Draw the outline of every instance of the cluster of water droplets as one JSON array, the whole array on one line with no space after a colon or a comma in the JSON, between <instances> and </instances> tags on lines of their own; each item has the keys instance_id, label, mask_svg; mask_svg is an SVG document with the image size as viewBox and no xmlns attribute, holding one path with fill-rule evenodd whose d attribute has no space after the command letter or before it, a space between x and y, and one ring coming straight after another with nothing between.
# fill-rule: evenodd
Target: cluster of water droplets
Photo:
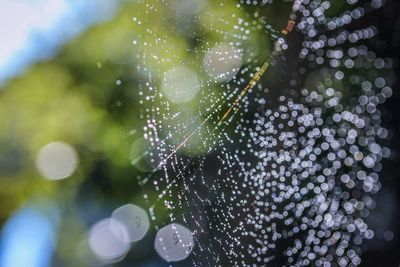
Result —
<instances>
[{"instance_id":1,"label":"cluster of water droplets","mask_svg":"<svg viewBox=\"0 0 400 267\"><path fill-rule=\"evenodd\" d=\"M177 223L191 230L190 248L185 248L184 259L191 252L195 266L263 266L269 263L281 266L355 266L360 265L363 239L373 239L374 233L367 225L367 216L375 204L372 195L380 190L379 173L382 168L381 160L390 156L390 149L384 146L389 131L382 127L380 106L392 93L391 59L378 57L368 46L368 41L378 33L373 25L350 30L346 28L383 5L383 1L343 1L344 11L335 17L325 15L336 2L315 0L289 1L287 21L294 20L296 24L293 34L299 44L280 32L286 25L273 25L262 15L262 11L273 7L273 1L254 1L242 0L233 5L226 1L216 1L214 8L209 10L205 2L200 1L191 12L175 16L172 23L179 34L186 35L197 44L186 48L192 56L185 62L172 53L174 48L167 46L169 36L164 32L155 33L148 29L149 40L141 44L150 47L141 55L138 69L146 79L141 90L143 109L142 117L147 124L144 128L143 153L131 161L146 173L138 178L148 204L151 221L161 232L164 225ZM242 91L257 75L264 61L270 62L265 77L247 91ZM207 33L219 41L203 41L200 33L188 31L193 28L207 27ZM254 39L265 42L270 51L258 51ZM169 53L169 57L161 58L154 52L161 47ZM156 248L159 253L175 245L171 235L169 245ZM146 5L146 11L158 13L156 5ZM191 0L181 0L178 11L190 4ZM217 13L219 9L234 10L232 14L228 12ZM168 1L155 2L167 6ZM201 20L205 15L210 22ZM242 14L244 18L238 18L236 13Z\"/></svg>"},{"instance_id":2,"label":"cluster of water droplets","mask_svg":"<svg viewBox=\"0 0 400 267\"><path fill-rule=\"evenodd\" d=\"M246 130L246 138L241 141L247 144L242 151L236 151L236 162L242 169L237 175L243 183L239 191L249 191L254 197L252 208L246 212L247 225L239 232L245 236L249 235L257 240L258 245L249 247L248 251L252 257L259 257L260 262L269 261L270 248L274 251L278 239L285 239L285 243L292 242L285 251L288 265L308 266L312 261L318 266L325 266L335 262L341 266L356 265L360 263L360 246L363 239L371 239L375 233L367 227L365 220L375 203L369 194L378 192L380 186L378 174L382 167L379 161L390 155L390 150L379 145L380 141L387 138L388 131L380 126L380 112L376 107L391 95L391 90L378 76L373 84L359 77L352 77L354 88L358 88L356 96L345 100L342 93L321 84L314 90L303 89L300 103L296 103L292 100L280 97L281 104L277 109L255 114L254 122L256 126ZM333 75L329 75L328 69L322 69L331 80L338 79ZM252 156L256 157L254 161L247 160Z\"/></svg>"}]
</instances>

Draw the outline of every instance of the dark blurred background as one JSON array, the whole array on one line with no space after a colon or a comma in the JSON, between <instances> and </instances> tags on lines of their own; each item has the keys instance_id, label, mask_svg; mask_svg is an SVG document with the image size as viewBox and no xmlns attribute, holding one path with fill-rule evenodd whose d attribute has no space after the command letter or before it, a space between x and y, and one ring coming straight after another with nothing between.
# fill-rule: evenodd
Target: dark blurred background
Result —
<instances>
[{"instance_id":1,"label":"dark blurred background","mask_svg":"<svg viewBox=\"0 0 400 267\"><path fill-rule=\"evenodd\" d=\"M371 221L378 226L376 233L376 237L370 241L363 258L362 266L399 266L400 262L400 254L398 253L400 248L400 216L399 202L400 190L400 176L399 161L400 141L399 137L400 121L400 111L398 107L400 102L399 81L400 80L396 79L392 97L386 103L383 108L384 112L383 121L383 125L391 131L391 138L390 145L394 152L391 160L387 160L383 163L382 182L382 191L378 193L376 210L371 213ZM372 15L371 20L378 28L380 33L377 37L386 44L377 51L379 55L391 57L395 59L394 72L396 78L400 77L399 67L400 45L400 1L386 1L384 7Z\"/></svg>"}]
</instances>

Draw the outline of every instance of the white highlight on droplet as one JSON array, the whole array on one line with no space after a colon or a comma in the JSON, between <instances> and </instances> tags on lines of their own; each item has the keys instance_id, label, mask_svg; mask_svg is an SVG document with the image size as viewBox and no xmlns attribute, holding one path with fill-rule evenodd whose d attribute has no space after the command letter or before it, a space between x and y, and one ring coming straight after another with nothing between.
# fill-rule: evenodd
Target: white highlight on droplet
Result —
<instances>
[{"instance_id":1,"label":"white highlight on droplet","mask_svg":"<svg viewBox=\"0 0 400 267\"><path fill-rule=\"evenodd\" d=\"M154 245L157 252L161 258L168 262L175 262L180 261L185 259L189 256L192 251L194 244L194 240L190 230L182 225L176 223L172 223L164 227L159 230L156 236Z\"/></svg>"},{"instance_id":2,"label":"white highlight on droplet","mask_svg":"<svg viewBox=\"0 0 400 267\"><path fill-rule=\"evenodd\" d=\"M79 161L78 156L74 148L70 145L62 142L57 141L48 144L42 147L39 151L37 155L36 162L36 166L40 173L46 178L50 180L57 180L66 178L72 175L76 169L78 165Z\"/></svg>"},{"instance_id":3,"label":"white highlight on droplet","mask_svg":"<svg viewBox=\"0 0 400 267\"><path fill-rule=\"evenodd\" d=\"M128 233L126 237L123 241L128 242L133 242L141 240L145 236L149 229L150 224L148 215L145 210L138 206L131 204L127 204L122 206L117 209L112 213L111 218L118 222L123 224L126 228Z\"/></svg>"},{"instance_id":4,"label":"white highlight on droplet","mask_svg":"<svg viewBox=\"0 0 400 267\"><path fill-rule=\"evenodd\" d=\"M162 91L169 100L175 103L182 103L190 101L194 98L200 89L200 83L196 72L187 67L180 65L173 67L166 72L163 78L161 89Z\"/></svg>"},{"instance_id":5,"label":"white highlight on droplet","mask_svg":"<svg viewBox=\"0 0 400 267\"><path fill-rule=\"evenodd\" d=\"M123 241L128 239L128 232L126 228L123 224L118 221L113 219L107 218L100 221L93 225L89 233L88 243L91 250L98 260L104 263L111 263L121 261L126 255L130 247L129 242Z\"/></svg>"},{"instance_id":6,"label":"white highlight on droplet","mask_svg":"<svg viewBox=\"0 0 400 267\"><path fill-rule=\"evenodd\" d=\"M238 51L233 47L229 45L224 44L220 44L208 50L204 57L203 64L206 73L212 78L220 82L226 82L232 79L236 75L240 68L242 64L242 57Z\"/></svg>"}]
</instances>

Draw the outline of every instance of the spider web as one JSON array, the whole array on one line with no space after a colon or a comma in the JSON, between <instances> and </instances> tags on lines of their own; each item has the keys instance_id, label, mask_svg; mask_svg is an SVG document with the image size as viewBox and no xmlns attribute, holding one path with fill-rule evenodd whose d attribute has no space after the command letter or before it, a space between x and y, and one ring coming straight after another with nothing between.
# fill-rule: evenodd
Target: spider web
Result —
<instances>
[{"instance_id":1,"label":"spider web","mask_svg":"<svg viewBox=\"0 0 400 267\"><path fill-rule=\"evenodd\" d=\"M145 151L142 156L148 172L137 178L149 205L150 216L157 229L169 223L180 223L191 230L195 243L191 257L194 266L262 266L269 264L276 266L356 266L360 264L363 240L372 238L374 234L365 221L374 205L372 195L380 189L379 175L382 159L390 155L390 150L383 146L389 132L381 126L379 105L392 95L391 59L378 57L370 48L371 42L377 33L376 27L364 23L370 13L381 6L381 1L289 1L278 5L272 1L155 1L140 3L146 14L141 18L134 18L135 27L141 27L142 20L153 20L155 27L146 30L146 36L139 36L142 52L138 69L146 80L140 85L143 109ZM206 69L214 63L203 59L216 47L216 57L232 54L241 60L240 69L234 74L210 75ZM243 89L256 77L265 61L270 66L258 82L241 96ZM172 73L172 82L179 94L163 90L166 73ZM290 19L296 22L295 30L287 36L280 31ZM179 102L189 96L181 87L199 89L190 101ZM281 21L269 21L268 16L277 12L283 13ZM185 37L184 44L174 39L176 35ZM186 50L184 56L176 52ZM190 80L183 73L196 78Z\"/></svg>"}]
</instances>

